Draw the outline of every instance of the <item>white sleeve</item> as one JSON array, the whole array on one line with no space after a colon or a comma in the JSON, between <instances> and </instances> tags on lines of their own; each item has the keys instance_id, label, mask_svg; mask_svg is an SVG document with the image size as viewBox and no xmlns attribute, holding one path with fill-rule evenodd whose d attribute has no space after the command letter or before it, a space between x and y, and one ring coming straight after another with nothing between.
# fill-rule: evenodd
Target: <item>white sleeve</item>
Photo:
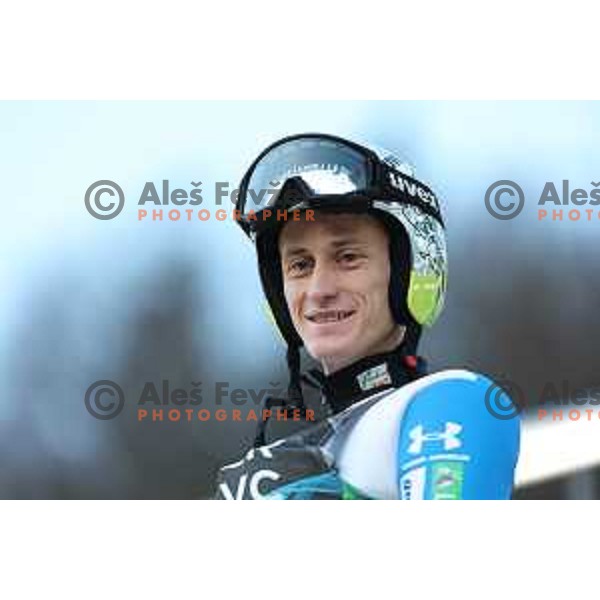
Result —
<instances>
[{"instance_id":1,"label":"white sleeve","mask_svg":"<svg viewBox=\"0 0 600 600\"><path fill-rule=\"evenodd\" d=\"M337 453L336 460L340 476L343 480L367 496L377 499L399 499L398 466L397 462L398 452L398 441L403 415L416 393L431 385L446 379L464 379L473 380L478 376L466 370L446 370L420 379L391 392L373 405L363 414L346 436L343 444Z\"/></svg>"}]
</instances>

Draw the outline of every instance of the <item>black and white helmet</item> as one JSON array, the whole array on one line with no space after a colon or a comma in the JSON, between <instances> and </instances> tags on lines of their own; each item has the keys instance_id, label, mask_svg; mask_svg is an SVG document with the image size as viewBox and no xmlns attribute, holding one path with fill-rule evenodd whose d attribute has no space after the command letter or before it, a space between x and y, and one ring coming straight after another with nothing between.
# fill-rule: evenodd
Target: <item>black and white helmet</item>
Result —
<instances>
[{"instance_id":1,"label":"black and white helmet","mask_svg":"<svg viewBox=\"0 0 600 600\"><path fill-rule=\"evenodd\" d=\"M406 326L411 350L415 352L422 326L432 326L442 310L447 282L447 257L445 229L437 197L429 187L416 179L409 166L391 153L377 148L358 144L332 135L309 133L284 138L267 147L251 165L241 182L236 206L239 223L248 236L255 242L262 285L276 323L288 346L299 348L303 344L293 325L284 296L277 238L282 224L277 211L313 209L343 212L366 212L382 220L388 228L391 240L390 249L391 274L389 296L392 313L396 322Z\"/></svg>"}]
</instances>

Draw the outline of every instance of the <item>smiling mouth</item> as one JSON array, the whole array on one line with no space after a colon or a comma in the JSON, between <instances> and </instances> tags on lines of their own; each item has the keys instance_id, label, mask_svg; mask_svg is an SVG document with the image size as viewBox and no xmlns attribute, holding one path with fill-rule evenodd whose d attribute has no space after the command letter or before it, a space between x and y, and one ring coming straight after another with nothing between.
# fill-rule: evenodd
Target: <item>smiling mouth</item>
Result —
<instances>
[{"instance_id":1,"label":"smiling mouth","mask_svg":"<svg viewBox=\"0 0 600 600\"><path fill-rule=\"evenodd\" d=\"M355 310L345 311L340 311L331 310L327 311L322 311L305 316L307 320L313 323L321 324L326 323L334 323L343 321L353 316L356 312Z\"/></svg>"}]
</instances>

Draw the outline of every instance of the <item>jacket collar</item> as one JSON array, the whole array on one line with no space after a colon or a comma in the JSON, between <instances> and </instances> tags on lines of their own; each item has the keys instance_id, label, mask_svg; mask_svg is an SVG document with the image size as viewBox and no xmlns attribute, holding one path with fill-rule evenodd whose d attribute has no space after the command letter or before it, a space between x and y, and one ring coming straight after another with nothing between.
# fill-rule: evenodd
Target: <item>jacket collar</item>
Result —
<instances>
[{"instance_id":1,"label":"jacket collar","mask_svg":"<svg viewBox=\"0 0 600 600\"><path fill-rule=\"evenodd\" d=\"M406 354L402 345L392 351L363 358L348 366L329 375L324 375L321 371L314 369L309 372L318 383L323 395L324 402L328 404L334 414L344 410L353 404L388 389L398 388L426 374L426 365L424 359L418 356Z\"/></svg>"}]
</instances>

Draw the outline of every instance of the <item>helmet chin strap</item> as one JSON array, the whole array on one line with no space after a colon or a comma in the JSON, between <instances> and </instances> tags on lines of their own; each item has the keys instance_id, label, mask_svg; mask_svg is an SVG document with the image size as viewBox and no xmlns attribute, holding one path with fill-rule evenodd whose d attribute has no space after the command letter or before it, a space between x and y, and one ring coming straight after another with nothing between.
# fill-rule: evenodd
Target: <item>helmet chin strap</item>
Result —
<instances>
[{"instance_id":1,"label":"helmet chin strap","mask_svg":"<svg viewBox=\"0 0 600 600\"><path fill-rule=\"evenodd\" d=\"M288 387L287 398L267 397L264 409L269 410L276 406L281 407L284 411L293 410L300 410L299 418L306 418L306 409L301 384L301 366L300 349L298 345L289 343L287 351L287 362L289 374L290 374ZM265 445L266 441L266 428L268 419L258 420L257 430L253 445L256 448Z\"/></svg>"},{"instance_id":2,"label":"helmet chin strap","mask_svg":"<svg viewBox=\"0 0 600 600\"><path fill-rule=\"evenodd\" d=\"M417 355L417 350L422 330L422 327L414 321L411 320L406 326L403 343L407 355Z\"/></svg>"},{"instance_id":3,"label":"helmet chin strap","mask_svg":"<svg viewBox=\"0 0 600 600\"><path fill-rule=\"evenodd\" d=\"M301 410L305 408L303 395L301 385L301 367L300 350L298 346L294 345L288 346L287 355L287 361L290 374L290 381L288 387L288 395L289 403L292 407L301 409Z\"/></svg>"}]
</instances>

